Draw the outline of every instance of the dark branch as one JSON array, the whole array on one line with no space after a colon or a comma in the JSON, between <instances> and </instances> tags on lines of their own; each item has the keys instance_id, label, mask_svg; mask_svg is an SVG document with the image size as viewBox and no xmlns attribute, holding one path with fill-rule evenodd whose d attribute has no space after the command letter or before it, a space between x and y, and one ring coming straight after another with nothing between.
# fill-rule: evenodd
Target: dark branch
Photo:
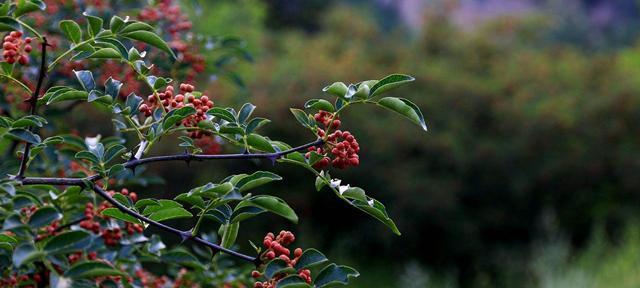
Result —
<instances>
[{"instance_id":1,"label":"dark branch","mask_svg":"<svg viewBox=\"0 0 640 288\"><path fill-rule=\"evenodd\" d=\"M130 160L123 165L127 168L134 168L139 165L153 162L176 161L190 161L194 160L198 161L209 160L236 159L276 159L288 154L306 149L315 146L320 145L324 142L321 138L315 141L296 147L284 151L269 153L234 154L218 154L212 155L190 154L184 154L172 155L149 157L147 158Z\"/></svg>"},{"instance_id":2,"label":"dark branch","mask_svg":"<svg viewBox=\"0 0 640 288\"><path fill-rule=\"evenodd\" d=\"M41 60L37 82L36 86L31 97L27 100L30 105L30 111L31 115L37 115L37 103L40 92L44 79L46 76L46 49L48 45L46 37L43 36L41 46ZM27 164L29 159L31 147L32 144L26 141L20 165L20 167L16 179L23 179L27 168ZM32 130L33 126L29 129Z\"/></svg>"},{"instance_id":3,"label":"dark branch","mask_svg":"<svg viewBox=\"0 0 640 288\"><path fill-rule=\"evenodd\" d=\"M195 242L206 246L212 249L214 253L221 251L246 261L254 263L256 262L256 257L249 256L223 247L192 235L190 231L182 231L156 221L150 219L134 211L112 198L109 194L96 184L94 184L92 188L94 191L108 202L123 212L137 219L164 230L176 234L183 240L189 239Z\"/></svg>"},{"instance_id":4,"label":"dark branch","mask_svg":"<svg viewBox=\"0 0 640 288\"><path fill-rule=\"evenodd\" d=\"M97 184L92 182L97 180L101 177L97 174L84 178L58 178L36 177L15 177L24 185L35 185L39 184L56 185L78 186L90 188L101 197L121 211L139 220L161 229L177 235L183 240L190 240L201 245L209 247L214 253L223 252L230 255L252 263L257 266L261 264L259 257L255 257L243 254L223 247L214 243L209 242L199 237L192 235L190 231L182 231L172 227L148 218L125 206L113 198ZM276 159L285 155L319 145L325 142L321 139L317 139L316 141L283 151L271 153L237 154L204 155L186 154L151 157L142 159L131 160L123 164L127 168L134 168L139 165L153 162L172 161L208 160L231 159Z\"/></svg>"}]
</instances>

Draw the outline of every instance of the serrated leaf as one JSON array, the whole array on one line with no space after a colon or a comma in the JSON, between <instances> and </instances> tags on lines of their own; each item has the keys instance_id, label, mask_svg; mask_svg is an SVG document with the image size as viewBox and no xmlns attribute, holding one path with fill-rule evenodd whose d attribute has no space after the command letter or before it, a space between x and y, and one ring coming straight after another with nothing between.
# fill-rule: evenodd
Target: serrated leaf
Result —
<instances>
[{"instance_id":1,"label":"serrated leaf","mask_svg":"<svg viewBox=\"0 0 640 288\"><path fill-rule=\"evenodd\" d=\"M12 259L14 267L19 267L26 263L31 262L37 259L39 259L45 256L44 252L37 249L30 243L24 243L18 246L17 246L13 253Z\"/></svg>"},{"instance_id":2,"label":"serrated leaf","mask_svg":"<svg viewBox=\"0 0 640 288\"><path fill-rule=\"evenodd\" d=\"M105 209L102 211L102 215L108 216L119 220L136 224L142 224L139 220L132 216L121 211L117 208L112 207L110 208Z\"/></svg>"},{"instance_id":3,"label":"serrated leaf","mask_svg":"<svg viewBox=\"0 0 640 288\"><path fill-rule=\"evenodd\" d=\"M425 122L424 118L419 108L413 103L407 99L390 97L380 99L377 103L378 105L393 111L402 115L422 127L423 130L427 131L427 126Z\"/></svg>"},{"instance_id":4,"label":"serrated leaf","mask_svg":"<svg viewBox=\"0 0 640 288\"><path fill-rule=\"evenodd\" d=\"M315 249L311 248L306 250L305 250L296 263L295 268L298 271L302 269L314 266L328 261L325 255Z\"/></svg>"},{"instance_id":5,"label":"serrated leaf","mask_svg":"<svg viewBox=\"0 0 640 288\"><path fill-rule=\"evenodd\" d=\"M252 133L264 125L271 122L270 120L263 118L258 117L250 120L246 127L245 131L247 134L251 134Z\"/></svg>"},{"instance_id":6,"label":"serrated leaf","mask_svg":"<svg viewBox=\"0 0 640 288\"><path fill-rule=\"evenodd\" d=\"M88 92L95 90L96 85L95 82L93 75L91 71L85 70L75 71L76 70L73 71L84 90Z\"/></svg>"},{"instance_id":7,"label":"serrated leaf","mask_svg":"<svg viewBox=\"0 0 640 288\"><path fill-rule=\"evenodd\" d=\"M285 261L281 259L276 258L267 263L265 268L264 275L267 279L270 279L277 274L284 273L295 272L295 270L291 267L289 267Z\"/></svg>"},{"instance_id":8,"label":"serrated leaf","mask_svg":"<svg viewBox=\"0 0 640 288\"><path fill-rule=\"evenodd\" d=\"M16 129L12 129L8 131L5 135L5 137L18 141L24 141L33 144L37 144L41 142L41 138L36 134L28 130L20 128Z\"/></svg>"},{"instance_id":9,"label":"serrated leaf","mask_svg":"<svg viewBox=\"0 0 640 288\"><path fill-rule=\"evenodd\" d=\"M344 98L346 93L348 92L348 87L342 82L335 82L330 85L323 88L322 91L338 97L340 98Z\"/></svg>"},{"instance_id":10,"label":"serrated leaf","mask_svg":"<svg viewBox=\"0 0 640 288\"><path fill-rule=\"evenodd\" d=\"M345 285L348 284L349 279L353 277L358 277L359 273L354 269L350 267L342 265L338 266L338 265L332 263L319 272L319 274L315 277L314 282L315 287L327 287L331 285L341 284Z\"/></svg>"},{"instance_id":11,"label":"serrated leaf","mask_svg":"<svg viewBox=\"0 0 640 288\"><path fill-rule=\"evenodd\" d=\"M150 45L155 47L167 53L174 59L177 58L173 52L166 42L156 34L152 32L141 30L137 30L139 31L130 32L122 35L123 37L143 42Z\"/></svg>"},{"instance_id":12,"label":"serrated leaf","mask_svg":"<svg viewBox=\"0 0 640 288\"><path fill-rule=\"evenodd\" d=\"M275 150L270 143L268 139L263 136L256 134L252 133L252 134L247 135L246 140L248 145L253 148L261 151L268 152L275 152Z\"/></svg>"},{"instance_id":13,"label":"serrated leaf","mask_svg":"<svg viewBox=\"0 0 640 288\"><path fill-rule=\"evenodd\" d=\"M92 278L104 276L126 276L125 273L102 261L87 261L81 262L75 264L68 270L64 273L64 277L77 279L84 278Z\"/></svg>"},{"instance_id":14,"label":"serrated leaf","mask_svg":"<svg viewBox=\"0 0 640 288\"><path fill-rule=\"evenodd\" d=\"M70 231L64 232L53 237L44 245L43 250L48 255L53 255L67 253L85 249L91 245L92 241L92 235L86 231L80 230Z\"/></svg>"},{"instance_id":15,"label":"serrated leaf","mask_svg":"<svg viewBox=\"0 0 640 288\"><path fill-rule=\"evenodd\" d=\"M71 20L63 20L59 22L59 27L60 29L66 37L74 43L76 44L81 42L82 40L82 32L81 28L75 21Z\"/></svg>"},{"instance_id":16,"label":"serrated leaf","mask_svg":"<svg viewBox=\"0 0 640 288\"><path fill-rule=\"evenodd\" d=\"M415 80L415 78L411 76L407 75L399 74L393 74L388 76L378 81L372 88L371 86L369 91L370 97L374 97L390 90L398 87L402 85Z\"/></svg>"},{"instance_id":17,"label":"serrated leaf","mask_svg":"<svg viewBox=\"0 0 640 288\"><path fill-rule=\"evenodd\" d=\"M309 118L306 112L302 110L293 108L290 108L291 113L292 113L298 122L299 123L304 127L311 127L314 126L310 123Z\"/></svg>"},{"instance_id":18,"label":"serrated leaf","mask_svg":"<svg viewBox=\"0 0 640 288\"><path fill-rule=\"evenodd\" d=\"M233 223L240 222L266 212L266 210L259 207L251 206L246 206L244 207L240 207L235 209L231 217L231 218L230 222Z\"/></svg>"},{"instance_id":19,"label":"serrated leaf","mask_svg":"<svg viewBox=\"0 0 640 288\"><path fill-rule=\"evenodd\" d=\"M121 53L116 50L112 48L102 48L97 50L88 56L87 58L94 59L122 59L122 57Z\"/></svg>"},{"instance_id":20,"label":"serrated leaf","mask_svg":"<svg viewBox=\"0 0 640 288\"><path fill-rule=\"evenodd\" d=\"M401 234L393 220L391 220L387 213L384 205L378 201L372 198L368 197L369 201L365 202L358 200L347 200L351 205L364 212L372 216L384 224L392 230L395 234L399 235Z\"/></svg>"},{"instance_id":21,"label":"serrated leaf","mask_svg":"<svg viewBox=\"0 0 640 288\"><path fill-rule=\"evenodd\" d=\"M87 19L87 30L90 36L92 37L98 34L101 30L103 26L103 22L102 18L85 14L84 15Z\"/></svg>"},{"instance_id":22,"label":"serrated leaf","mask_svg":"<svg viewBox=\"0 0 640 288\"><path fill-rule=\"evenodd\" d=\"M245 103L241 108L238 113L238 122L241 123L245 123L251 115L255 109L257 107L256 106L250 103Z\"/></svg>"},{"instance_id":23,"label":"serrated leaf","mask_svg":"<svg viewBox=\"0 0 640 288\"><path fill-rule=\"evenodd\" d=\"M111 77L109 77L105 83L105 94L111 96L112 99L117 99L119 95L121 87L124 85L121 81L116 80Z\"/></svg>"},{"instance_id":24,"label":"serrated leaf","mask_svg":"<svg viewBox=\"0 0 640 288\"><path fill-rule=\"evenodd\" d=\"M306 283L304 279L303 279L298 275L293 274L293 275L288 276L280 280L276 283L276 288L312 288L312 286Z\"/></svg>"},{"instance_id":25,"label":"serrated leaf","mask_svg":"<svg viewBox=\"0 0 640 288\"><path fill-rule=\"evenodd\" d=\"M111 32L112 30L112 33L116 33L120 31L124 25L125 23L123 19L117 16L113 16L110 21L109 26Z\"/></svg>"},{"instance_id":26,"label":"serrated leaf","mask_svg":"<svg viewBox=\"0 0 640 288\"><path fill-rule=\"evenodd\" d=\"M163 221L172 219L183 218L188 218L193 216L190 212L185 209L181 207L172 207L168 208L164 208L156 211L149 215L149 219L156 221Z\"/></svg>"},{"instance_id":27,"label":"serrated leaf","mask_svg":"<svg viewBox=\"0 0 640 288\"><path fill-rule=\"evenodd\" d=\"M332 104L328 101L323 99L312 99L307 101L304 105L305 108L312 108L318 110L323 110L328 112L332 112L336 111Z\"/></svg>"},{"instance_id":28,"label":"serrated leaf","mask_svg":"<svg viewBox=\"0 0 640 288\"><path fill-rule=\"evenodd\" d=\"M229 122L236 122L235 116L229 111L223 108L217 107L211 107L207 112L207 114L214 116Z\"/></svg>"},{"instance_id":29,"label":"serrated leaf","mask_svg":"<svg viewBox=\"0 0 640 288\"><path fill-rule=\"evenodd\" d=\"M17 120L14 121L11 125L12 128L18 128L29 127L29 126L33 127L37 126L38 127L43 127L44 124L47 124L47 120L45 118L35 115L26 115Z\"/></svg>"},{"instance_id":30,"label":"serrated leaf","mask_svg":"<svg viewBox=\"0 0 640 288\"><path fill-rule=\"evenodd\" d=\"M283 217L295 223L299 222L298 221L298 217L292 208L283 200L277 197L268 195L258 195L247 199L240 202L236 207L236 209L247 206L253 206L258 207Z\"/></svg>"},{"instance_id":31,"label":"serrated leaf","mask_svg":"<svg viewBox=\"0 0 640 288\"><path fill-rule=\"evenodd\" d=\"M154 27L146 23L138 21L134 21L136 22L131 22L126 24L126 25L118 32L123 34L142 30L143 31L154 31Z\"/></svg>"},{"instance_id":32,"label":"serrated leaf","mask_svg":"<svg viewBox=\"0 0 640 288\"><path fill-rule=\"evenodd\" d=\"M62 219L62 214L58 212L58 210L52 207L48 206L39 209L34 212L31 216L28 223L30 227L35 228L39 228L50 224L54 221Z\"/></svg>"}]
</instances>

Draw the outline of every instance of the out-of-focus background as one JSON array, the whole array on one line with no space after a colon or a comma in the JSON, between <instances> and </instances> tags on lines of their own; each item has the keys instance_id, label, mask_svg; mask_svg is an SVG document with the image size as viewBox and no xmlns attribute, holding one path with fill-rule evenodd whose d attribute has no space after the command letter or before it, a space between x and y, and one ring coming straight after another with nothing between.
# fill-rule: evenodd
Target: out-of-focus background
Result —
<instances>
[{"instance_id":1,"label":"out-of-focus background","mask_svg":"<svg viewBox=\"0 0 640 288\"><path fill-rule=\"evenodd\" d=\"M362 272L353 287L640 287L640 117L640 2L633 0L376 0L363 1L295 0L183 0L184 9L192 15L196 31L205 34L242 37L252 55L253 63L237 63L233 72L240 76L214 80L208 90L218 104L235 105L250 101L258 106L257 114L273 120L264 134L296 145L310 140L293 119L288 108L302 105L307 99L322 97L321 88L334 81L357 82L397 72L416 76L416 82L394 91L392 96L409 98L421 107L431 131L425 133L397 116L365 106L344 115L342 124L357 136L362 147L360 167L333 173L385 203L403 234L398 238L380 223L343 204L330 193L314 191L312 175L287 166L271 167L263 163L246 162L196 163L188 170L181 164L159 165L158 171L168 178L165 184L155 186L154 194L175 195L189 187L224 178L228 174L270 168L285 177L285 182L264 188L288 201L300 215L300 226L294 226L273 216L251 221L242 229L239 242L244 245L269 231L291 229L298 234L300 246L321 248L333 260L350 264Z\"/></svg>"}]
</instances>

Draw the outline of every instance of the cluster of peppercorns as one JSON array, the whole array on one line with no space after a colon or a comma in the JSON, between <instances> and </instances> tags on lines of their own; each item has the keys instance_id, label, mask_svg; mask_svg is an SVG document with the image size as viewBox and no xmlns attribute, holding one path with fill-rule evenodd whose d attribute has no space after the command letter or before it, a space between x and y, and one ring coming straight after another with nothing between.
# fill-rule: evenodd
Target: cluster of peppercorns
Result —
<instances>
[{"instance_id":1,"label":"cluster of peppercorns","mask_svg":"<svg viewBox=\"0 0 640 288\"><path fill-rule=\"evenodd\" d=\"M33 41L29 37L22 39L23 33L19 31L13 31L3 38L3 56L6 62L13 65L16 61L22 65L27 65L29 62L29 57L27 56L32 50L32 46L29 44Z\"/></svg>"},{"instance_id":2,"label":"cluster of peppercorns","mask_svg":"<svg viewBox=\"0 0 640 288\"><path fill-rule=\"evenodd\" d=\"M333 129L336 129L340 127L341 123L338 116L333 113L327 112L329 111L320 110L319 112L314 115L314 119L319 123L322 123L325 127L329 127Z\"/></svg>"},{"instance_id":3,"label":"cluster of peppercorns","mask_svg":"<svg viewBox=\"0 0 640 288\"><path fill-rule=\"evenodd\" d=\"M296 248L293 253L293 257L291 257L291 253L287 247L295 241L295 237L292 232L282 230L277 236L270 232L263 238L263 245L266 250L261 255L261 260L268 261L275 259L276 257L286 262L289 267L294 267L303 253L302 248ZM273 276L270 280L264 281L259 281L254 283L254 288L275 288L278 281L290 275L286 273L280 273ZM312 280L311 277L311 273L309 269L301 269L295 273L306 282L310 284ZM264 275L255 269L251 274L253 278L258 279Z\"/></svg>"},{"instance_id":4,"label":"cluster of peppercorns","mask_svg":"<svg viewBox=\"0 0 640 288\"><path fill-rule=\"evenodd\" d=\"M98 234L102 237L105 244L109 246L113 246L117 245L123 236L121 227L103 228L99 221L100 219L105 220L109 219L109 217L100 214L100 212L112 206L104 200L96 211L95 207L93 203L89 203L86 205L84 213L85 219L79 223L79 226L84 229L91 231L96 234ZM125 229L128 234L132 235L135 233L142 233L144 229L143 225L126 222ZM124 187L119 193L130 198L134 203L139 198L135 192L130 192ZM112 196L115 195L116 191L111 190L107 192Z\"/></svg>"},{"instance_id":5,"label":"cluster of peppercorns","mask_svg":"<svg viewBox=\"0 0 640 288\"><path fill-rule=\"evenodd\" d=\"M359 166L359 157L358 153L360 150L359 144L353 135L348 131L337 130L327 136L324 129L318 128L317 133L319 137L326 138L325 144L321 147L312 146L308 148L308 151L305 156L309 159L312 151L324 157L313 164L316 169L323 169L331 164L334 167L341 169L351 166ZM326 111L321 110L313 116L317 122L323 125L325 129L336 129L340 127L341 123L334 114Z\"/></svg>"},{"instance_id":6,"label":"cluster of peppercorns","mask_svg":"<svg viewBox=\"0 0 640 288\"><path fill-rule=\"evenodd\" d=\"M195 144L196 146L202 149L202 154L212 155L217 154L218 154L222 151L221 145L215 138L211 137L202 137L198 139L196 139Z\"/></svg>"},{"instance_id":7,"label":"cluster of peppercorns","mask_svg":"<svg viewBox=\"0 0 640 288\"><path fill-rule=\"evenodd\" d=\"M173 86L167 86L164 92L157 93L157 95L148 95L147 100L148 104L144 103L139 107L139 111L147 117L151 116L153 108L162 106L167 111L188 106L193 107L196 111L196 113L188 116L182 120L181 124L187 127L197 127L199 122L207 118L206 112L215 105L214 104L207 95L202 95L196 98L194 91L195 91L195 87L190 84L182 83L179 87L179 93L175 95ZM194 131L188 134L192 138L198 139L208 134L200 131Z\"/></svg>"},{"instance_id":8,"label":"cluster of peppercorns","mask_svg":"<svg viewBox=\"0 0 640 288\"><path fill-rule=\"evenodd\" d=\"M35 273L31 276L27 275L22 275L18 276L15 272L14 274L6 278L0 279L0 288L9 287L35 288L37 286L31 285L24 285L28 281L32 280L36 283L41 283L43 279L42 275L39 273ZM48 278L48 271L45 270L46 278Z\"/></svg>"}]
</instances>

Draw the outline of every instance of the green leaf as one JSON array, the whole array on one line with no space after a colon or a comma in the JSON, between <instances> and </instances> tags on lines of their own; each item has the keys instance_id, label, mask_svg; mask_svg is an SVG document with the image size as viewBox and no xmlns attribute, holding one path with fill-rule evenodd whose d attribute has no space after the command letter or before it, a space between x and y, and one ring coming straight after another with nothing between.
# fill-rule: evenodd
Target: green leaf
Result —
<instances>
[{"instance_id":1,"label":"green leaf","mask_svg":"<svg viewBox=\"0 0 640 288\"><path fill-rule=\"evenodd\" d=\"M344 98L348 90L348 87L342 82L336 82L332 84L323 88L322 91L338 97L340 98Z\"/></svg>"},{"instance_id":2,"label":"green leaf","mask_svg":"<svg viewBox=\"0 0 640 288\"><path fill-rule=\"evenodd\" d=\"M138 31L130 32L122 35L123 37L143 42L155 47L167 53L174 59L177 57L175 55L168 45L164 40L154 33L148 31L140 30Z\"/></svg>"},{"instance_id":3,"label":"green leaf","mask_svg":"<svg viewBox=\"0 0 640 288\"><path fill-rule=\"evenodd\" d=\"M326 184L326 183L322 177L318 176L315 181L315 187L317 191L320 191Z\"/></svg>"},{"instance_id":4,"label":"green leaf","mask_svg":"<svg viewBox=\"0 0 640 288\"><path fill-rule=\"evenodd\" d=\"M295 272L295 270L291 267L289 267L287 263L283 260L278 258L276 258L267 263L265 268L264 275L267 279L270 279L277 274L284 273L288 273Z\"/></svg>"},{"instance_id":5,"label":"green leaf","mask_svg":"<svg viewBox=\"0 0 640 288\"><path fill-rule=\"evenodd\" d=\"M249 121L245 130L246 134L250 134L252 133L259 128L266 124L272 122L269 120L264 118L256 117L258 118L253 118L253 119Z\"/></svg>"},{"instance_id":6,"label":"green leaf","mask_svg":"<svg viewBox=\"0 0 640 288\"><path fill-rule=\"evenodd\" d=\"M247 206L253 206L258 207L273 213L281 216L295 223L299 222L298 221L298 217L292 208L283 200L277 197L268 195L258 195L247 199L240 202L236 207L236 209Z\"/></svg>"},{"instance_id":7,"label":"green leaf","mask_svg":"<svg viewBox=\"0 0 640 288\"><path fill-rule=\"evenodd\" d=\"M10 236L6 234L0 234L0 243L9 243L12 245L14 245L18 243L17 239L12 236Z\"/></svg>"},{"instance_id":8,"label":"green leaf","mask_svg":"<svg viewBox=\"0 0 640 288\"><path fill-rule=\"evenodd\" d=\"M116 80L111 77L109 77L107 81L105 83L105 94L111 96L112 99L117 99L119 95L121 87L124 85L121 81Z\"/></svg>"},{"instance_id":9,"label":"green leaf","mask_svg":"<svg viewBox=\"0 0 640 288\"><path fill-rule=\"evenodd\" d=\"M188 116L196 113L196 109L190 106L186 106L181 108L170 111L165 117L162 124L163 128L165 131L173 127L178 123Z\"/></svg>"},{"instance_id":10,"label":"green leaf","mask_svg":"<svg viewBox=\"0 0 640 288\"><path fill-rule=\"evenodd\" d=\"M304 105L305 108L312 108L318 110L322 110L330 112L334 112L336 110L335 109L332 104L328 101L323 99L312 99L307 101Z\"/></svg>"},{"instance_id":11,"label":"green leaf","mask_svg":"<svg viewBox=\"0 0 640 288\"><path fill-rule=\"evenodd\" d=\"M315 126L310 123L310 122L309 118L306 112L302 110L293 108L290 108L290 110L298 122L304 127L310 127Z\"/></svg>"},{"instance_id":12,"label":"green leaf","mask_svg":"<svg viewBox=\"0 0 640 288\"><path fill-rule=\"evenodd\" d=\"M104 262L98 261L87 261L81 262L75 264L68 270L64 273L64 277L77 279L84 278L92 278L104 276L126 276L125 273Z\"/></svg>"},{"instance_id":13,"label":"green leaf","mask_svg":"<svg viewBox=\"0 0 640 288\"><path fill-rule=\"evenodd\" d=\"M88 92L84 91L77 90L68 88L58 91L49 95L48 98L46 93L43 100L46 100L46 105L48 105L59 102L73 100L81 100L86 101L88 98Z\"/></svg>"},{"instance_id":14,"label":"green leaf","mask_svg":"<svg viewBox=\"0 0 640 288\"><path fill-rule=\"evenodd\" d=\"M390 97L380 99L377 103L378 105L398 113L404 116L413 122L421 126L423 130L427 131L427 126L425 122L424 118L419 108L413 103L406 99Z\"/></svg>"},{"instance_id":15,"label":"green leaf","mask_svg":"<svg viewBox=\"0 0 640 288\"><path fill-rule=\"evenodd\" d=\"M53 255L67 253L85 249L91 245L92 241L92 235L86 231L80 230L70 231L62 233L57 235L52 238L44 245L43 250L48 255Z\"/></svg>"},{"instance_id":16,"label":"green leaf","mask_svg":"<svg viewBox=\"0 0 640 288\"><path fill-rule=\"evenodd\" d=\"M86 160L94 164L98 164L100 163L100 159L97 156L90 152L85 150L86 151L81 151L77 153L76 153L74 157L77 159L81 159Z\"/></svg>"},{"instance_id":17,"label":"green leaf","mask_svg":"<svg viewBox=\"0 0 640 288\"><path fill-rule=\"evenodd\" d=\"M114 33L118 33L125 23L123 19L117 16L113 16L110 21L109 26L110 30Z\"/></svg>"},{"instance_id":18,"label":"green leaf","mask_svg":"<svg viewBox=\"0 0 640 288\"><path fill-rule=\"evenodd\" d=\"M171 207L167 208L164 208L155 212L148 216L151 220L158 221L163 221L172 219L193 217L191 216L193 216L190 212L185 209L181 207Z\"/></svg>"},{"instance_id":19,"label":"green leaf","mask_svg":"<svg viewBox=\"0 0 640 288\"><path fill-rule=\"evenodd\" d=\"M211 107L207 112L207 114L214 116L229 122L236 122L235 116L229 111L223 108L217 107Z\"/></svg>"},{"instance_id":20,"label":"green leaf","mask_svg":"<svg viewBox=\"0 0 640 288\"><path fill-rule=\"evenodd\" d=\"M298 275L294 274L289 276L288 276L280 280L276 283L276 288L312 288L312 286L306 283L304 279L303 279Z\"/></svg>"},{"instance_id":21,"label":"green leaf","mask_svg":"<svg viewBox=\"0 0 640 288\"><path fill-rule=\"evenodd\" d=\"M233 212L230 222L233 223L240 222L266 212L267 211L263 209L258 207L252 206L246 206L244 207L236 207Z\"/></svg>"},{"instance_id":22,"label":"green leaf","mask_svg":"<svg viewBox=\"0 0 640 288\"><path fill-rule=\"evenodd\" d=\"M35 228L39 228L50 224L54 221L62 219L62 214L58 212L58 210L50 206L48 206L39 209L31 216L28 223L30 227Z\"/></svg>"},{"instance_id":23,"label":"green leaf","mask_svg":"<svg viewBox=\"0 0 640 288\"><path fill-rule=\"evenodd\" d=\"M71 20L63 20L59 22L59 27L60 29L66 37L74 43L76 44L82 41L82 32L81 28L75 21Z\"/></svg>"},{"instance_id":24,"label":"green leaf","mask_svg":"<svg viewBox=\"0 0 640 288\"><path fill-rule=\"evenodd\" d=\"M41 138L39 136L28 130L20 128L16 129L13 129L9 131L5 134L5 137L18 141L24 141L33 144L37 144L41 142Z\"/></svg>"},{"instance_id":25,"label":"green leaf","mask_svg":"<svg viewBox=\"0 0 640 288\"><path fill-rule=\"evenodd\" d=\"M41 258L45 256L44 252L36 249L31 243L24 243L18 246L17 246L13 254L12 260L15 267L19 267L25 264Z\"/></svg>"},{"instance_id":26,"label":"green leaf","mask_svg":"<svg viewBox=\"0 0 640 288\"><path fill-rule=\"evenodd\" d=\"M234 177L232 182L233 182L240 192L243 192L271 182L276 181L282 180L282 177L278 175L271 172L265 171L257 171L250 175L246 175L242 174L237 177Z\"/></svg>"},{"instance_id":27,"label":"green leaf","mask_svg":"<svg viewBox=\"0 0 640 288\"><path fill-rule=\"evenodd\" d=\"M102 211L102 215L108 216L119 220L136 224L142 224L139 220L132 216L121 211L117 208L113 207L105 209Z\"/></svg>"},{"instance_id":28,"label":"green leaf","mask_svg":"<svg viewBox=\"0 0 640 288\"><path fill-rule=\"evenodd\" d=\"M138 31L154 31L154 30L153 26L143 22L136 21L134 22L130 22L121 30L118 32L123 34Z\"/></svg>"},{"instance_id":29,"label":"green leaf","mask_svg":"<svg viewBox=\"0 0 640 288\"><path fill-rule=\"evenodd\" d=\"M188 196L204 196L213 199L221 198L230 192L234 189L234 185L228 182L227 183L217 184L210 183L193 189L188 192Z\"/></svg>"},{"instance_id":30,"label":"green leaf","mask_svg":"<svg viewBox=\"0 0 640 288\"><path fill-rule=\"evenodd\" d=\"M19 30L21 29L21 27L20 23L15 20L14 18L7 16L1 16L0 19L0 31L4 31L7 32Z\"/></svg>"},{"instance_id":31,"label":"green leaf","mask_svg":"<svg viewBox=\"0 0 640 288\"><path fill-rule=\"evenodd\" d=\"M238 222L234 223L226 224L224 226L222 238L221 242L221 246L225 248L230 248L235 243L239 229L239 225L240 226Z\"/></svg>"},{"instance_id":32,"label":"green leaf","mask_svg":"<svg viewBox=\"0 0 640 288\"><path fill-rule=\"evenodd\" d=\"M241 108L239 112L238 113L238 122L241 123L245 123L251 115L255 109L257 107L256 106L250 103L245 103Z\"/></svg>"},{"instance_id":33,"label":"green leaf","mask_svg":"<svg viewBox=\"0 0 640 288\"><path fill-rule=\"evenodd\" d=\"M415 78L411 76L407 75L399 74L393 74L388 76L378 81L372 88L370 86L369 97L374 97L378 95L386 92L390 90L398 87L402 85L415 80Z\"/></svg>"},{"instance_id":34,"label":"green leaf","mask_svg":"<svg viewBox=\"0 0 640 288\"><path fill-rule=\"evenodd\" d=\"M378 201L369 197L369 201L365 202L357 200L348 201L351 205L364 212L372 216L390 228L395 234L399 235L401 234L393 220L391 220L387 213L384 205Z\"/></svg>"},{"instance_id":35,"label":"green leaf","mask_svg":"<svg viewBox=\"0 0 640 288\"><path fill-rule=\"evenodd\" d=\"M45 118L35 115L26 115L17 120L13 122L12 127L13 128L18 128L29 127L29 126L33 127L37 126L38 127L44 127L42 126L48 122Z\"/></svg>"},{"instance_id":36,"label":"green leaf","mask_svg":"<svg viewBox=\"0 0 640 288\"><path fill-rule=\"evenodd\" d=\"M98 50L89 55L87 58L96 59L122 59L122 55L116 50L112 48L102 48Z\"/></svg>"},{"instance_id":37,"label":"green leaf","mask_svg":"<svg viewBox=\"0 0 640 288\"><path fill-rule=\"evenodd\" d=\"M359 273L354 269L350 267L342 265L338 266L338 265L332 263L319 272L319 274L315 277L314 284L317 287L326 287L330 285L342 284L344 285L348 284L349 278L358 277Z\"/></svg>"},{"instance_id":38,"label":"green leaf","mask_svg":"<svg viewBox=\"0 0 640 288\"><path fill-rule=\"evenodd\" d=\"M75 75L85 91L89 92L93 90L95 90L96 86L95 81L93 75L91 71L85 70L76 71L74 70Z\"/></svg>"},{"instance_id":39,"label":"green leaf","mask_svg":"<svg viewBox=\"0 0 640 288\"><path fill-rule=\"evenodd\" d=\"M253 148L261 151L268 152L275 152L275 150L270 143L268 139L260 135L252 133L252 134L247 135L246 140L248 145Z\"/></svg>"},{"instance_id":40,"label":"green leaf","mask_svg":"<svg viewBox=\"0 0 640 288\"><path fill-rule=\"evenodd\" d=\"M96 35L101 31L103 26L103 22L102 18L94 16L89 15L85 13L82 14L87 18L87 30L90 36L92 37Z\"/></svg>"},{"instance_id":41,"label":"green leaf","mask_svg":"<svg viewBox=\"0 0 640 288\"><path fill-rule=\"evenodd\" d=\"M127 148L122 145L119 144L113 145L106 149L104 156L104 162L107 163L109 162L119 155L123 153L126 149Z\"/></svg>"},{"instance_id":42,"label":"green leaf","mask_svg":"<svg viewBox=\"0 0 640 288\"><path fill-rule=\"evenodd\" d=\"M22 0L24 1L18 1L16 4L16 9L14 13L14 17L19 17L23 15L31 12L40 10L44 10L41 6L37 4L32 1L28 1Z\"/></svg>"},{"instance_id":43,"label":"green leaf","mask_svg":"<svg viewBox=\"0 0 640 288\"><path fill-rule=\"evenodd\" d=\"M294 266L296 270L298 270L314 266L321 263L328 261L328 259L322 253L315 249L311 248L306 250L305 250L296 263L296 265Z\"/></svg>"}]
</instances>

